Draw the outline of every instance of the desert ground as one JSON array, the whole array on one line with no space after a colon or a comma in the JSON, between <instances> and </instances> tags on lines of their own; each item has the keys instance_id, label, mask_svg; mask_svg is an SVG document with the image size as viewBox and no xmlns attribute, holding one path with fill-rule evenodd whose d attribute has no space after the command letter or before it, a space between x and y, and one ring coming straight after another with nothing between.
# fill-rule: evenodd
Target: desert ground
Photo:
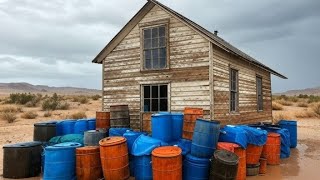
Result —
<instances>
[{"instance_id":1,"label":"desert ground","mask_svg":"<svg viewBox=\"0 0 320 180\"><path fill-rule=\"evenodd\" d=\"M267 173L265 176L248 177L249 180L254 179L260 180L301 179L305 180L308 179L318 179L320 175L318 164L320 164L320 120L318 116L311 112L314 106L312 104L308 107L299 107L298 101L290 104L282 103L281 108L273 113L276 120L283 118L292 119L296 119L298 122L298 144L297 148L291 150L291 158L281 160L281 165L277 166L268 166ZM45 112L39 107L22 107L22 112L17 113L17 118L12 124L0 119L0 156L3 157L3 145L8 144L21 142L32 141L33 137L33 124L37 122L52 120L62 120L67 118L71 115L78 112L84 112L87 117L94 117L96 111L101 109L101 99L95 100L90 99L89 101L83 104L78 102L74 102L71 99L66 101L70 104L69 110L56 110L51 112L51 117L44 117ZM34 119L25 119L20 117L26 111L34 111L39 115ZM1 157L0 160L0 179L6 179L2 177L3 167L3 160ZM7 106L7 104L0 104L0 109ZM31 180L40 179L40 177L30 178L28 179ZM4 96L0 96L1 99L5 98Z\"/></svg>"}]
</instances>

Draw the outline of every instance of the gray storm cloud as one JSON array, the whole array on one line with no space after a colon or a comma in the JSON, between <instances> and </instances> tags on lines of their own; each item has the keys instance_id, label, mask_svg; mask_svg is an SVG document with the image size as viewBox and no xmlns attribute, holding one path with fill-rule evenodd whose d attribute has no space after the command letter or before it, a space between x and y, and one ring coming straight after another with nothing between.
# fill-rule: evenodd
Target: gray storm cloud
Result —
<instances>
[{"instance_id":1,"label":"gray storm cloud","mask_svg":"<svg viewBox=\"0 0 320 180\"><path fill-rule=\"evenodd\" d=\"M77 0L67 1L57 0L47 1L25 0L0 0L0 82L25 81L32 83L59 86L69 85L90 88L101 88L101 66L90 62L126 23L144 4L146 0L94 0L89 1ZM219 30L219 35L226 40L272 68L288 76L290 80L283 80L273 77L273 91L278 92L293 89L320 86L317 70L320 65L319 56L320 38L318 34L320 27L320 1L314 0L303 1L299 0L286 0L282 1L276 0L260 1L252 0L234 1L230 0L220 1L204 0L200 1L184 0L159 0L162 2L203 26L209 30Z\"/></svg>"}]
</instances>

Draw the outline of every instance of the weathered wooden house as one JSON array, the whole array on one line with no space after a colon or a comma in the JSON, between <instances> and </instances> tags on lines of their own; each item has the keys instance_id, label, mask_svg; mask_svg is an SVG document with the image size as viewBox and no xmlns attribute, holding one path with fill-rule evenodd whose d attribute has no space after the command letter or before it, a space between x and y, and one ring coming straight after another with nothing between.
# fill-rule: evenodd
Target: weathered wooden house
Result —
<instances>
[{"instance_id":1,"label":"weathered wooden house","mask_svg":"<svg viewBox=\"0 0 320 180\"><path fill-rule=\"evenodd\" d=\"M102 64L103 74L103 110L109 110L110 105L128 104L130 109L131 125L133 129L141 129L142 112L171 111L182 111L186 107L197 107L204 108L205 119L216 119L226 123L236 124L257 122L272 119L271 74L284 78L284 76L244 53L221 38L216 33L212 33L187 18L155 0L149 0L139 11L120 31L95 58L92 62Z\"/></svg>"}]
</instances>

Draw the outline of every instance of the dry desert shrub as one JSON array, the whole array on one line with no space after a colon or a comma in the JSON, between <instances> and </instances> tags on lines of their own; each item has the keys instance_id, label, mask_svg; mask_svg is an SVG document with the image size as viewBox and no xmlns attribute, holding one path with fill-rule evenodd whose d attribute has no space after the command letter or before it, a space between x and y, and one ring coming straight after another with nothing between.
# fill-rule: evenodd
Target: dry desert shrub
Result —
<instances>
[{"instance_id":1,"label":"dry desert shrub","mask_svg":"<svg viewBox=\"0 0 320 180\"><path fill-rule=\"evenodd\" d=\"M92 99L95 100L99 100L101 97L101 95L97 95L99 94L91 96Z\"/></svg>"},{"instance_id":2,"label":"dry desert shrub","mask_svg":"<svg viewBox=\"0 0 320 180\"><path fill-rule=\"evenodd\" d=\"M48 111L44 113L44 117L51 117L52 115L53 114L49 111Z\"/></svg>"},{"instance_id":3,"label":"dry desert shrub","mask_svg":"<svg viewBox=\"0 0 320 180\"><path fill-rule=\"evenodd\" d=\"M23 109L19 106L5 106L1 108L0 111L1 112L9 112L16 113L23 112Z\"/></svg>"},{"instance_id":4,"label":"dry desert shrub","mask_svg":"<svg viewBox=\"0 0 320 180\"><path fill-rule=\"evenodd\" d=\"M79 95L81 96L74 96L73 98L73 102L78 102L82 104L86 104L90 101L89 100L87 96Z\"/></svg>"},{"instance_id":5,"label":"dry desert shrub","mask_svg":"<svg viewBox=\"0 0 320 180\"><path fill-rule=\"evenodd\" d=\"M9 123L12 123L17 119L16 112L0 112L0 115L1 119L5 120Z\"/></svg>"},{"instance_id":6,"label":"dry desert shrub","mask_svg":"<svg viewBox=\"0 0 320 180\"><path fill-rule=\"evenodd\" d=\"M71 114L69 118L74 119L79 119L86 118L87 117L85 112L81 111L78 112L73 114Z\"/></svg>"},{"instance_id":7,"label":"dry desert shrub","mask_svg":"<svg viewBox=\"0 0 320 180\"><path fill-rule=\"evenodd\" d=\"M272 110L277 110L275 111L282 110L283 110L283 105L280 104L276 102L272 102Z\"/></svg>"},{"instance_id":8,"label":"dry desert shrub","mask_svg":"<svg viewBox=\"0 0 320 180\"><path fill-rule=\"evenodd\" d=\"M319 116L320 114L320 103L316 103L318 104L313 105L312 109L314 113L317 113L315 114Z\"/></svg>"},{"instance_id":9,"label":"dry desert shrub","mask_svg":"<svg viewBox=\"0 0 320 180\"><path fill-rule=\"evenodd\" d=\"M39 115L35 112L31 111L28 111L24 113L21 115L21 118L28 119L34 119Z\"/></svg>"}]
</instances>

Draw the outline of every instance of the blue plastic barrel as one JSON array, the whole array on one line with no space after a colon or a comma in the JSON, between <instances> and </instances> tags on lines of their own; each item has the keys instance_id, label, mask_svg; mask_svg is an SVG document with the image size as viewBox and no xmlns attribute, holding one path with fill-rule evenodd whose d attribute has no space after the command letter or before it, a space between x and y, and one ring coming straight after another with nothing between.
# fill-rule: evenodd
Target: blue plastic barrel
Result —
<instances>
[{"instance_id":1,"label":"blue plastic barrel","mask_svg":"<svg viewBox=\"0 0 320 180\"><path fill-rule=\"evenodd\" d=\"M74 126L76 122L76 120L64 120L62 123L62 135L73 134L74 132Z\"/></svg>"},{"instance_id":2,"label":"blue plastic barrel","mask_svg":"<svg viewBox=\"0 0 320 180\"><path fill-rule=\"evenodd\" d=\"M88 130L96 130L96 119L94 118L90 119L88 119Z\"/></svg>"},{"instance_id":3,"label":"blue plastic barrel","mask_svg":"<svg viewBox=\"0 0 320 180\"><path fill-rule=\"evenodd\" d=\"M127 141L128 151L131 154L132 147L135 141L139 136L143 134L146 135L148 134L146 133L140 132L128 131L124 133L123 136L124 137L125 137Z\"/></svg>"},{"instance_id":4,"label":"blue plastic barrel","mask_svg":"<svg viewBox=\"0 0 320 180\"><path fill-rule=\"evenodd\" d=\"M194 156L201 158L211 158L216 148L219 137L220 131L220 122L218 121L210 121L199 119L197 119L193 135L191 149L191 154Z\"/></svg>"},{"instance_id":5,"label":"blue plastic barrel","mask_svg":"<svg viewBox=\"0 0 320 180\"><path fill-rule=\"evenodd\" d=\"M185 159L183 163L183 180L205 180L209 179L210 167L210 160L208 159L199 158L195 157L190 154L188 154Z\"/></svg>"},{"instance_id":6,"label":"blue plastic barrel","mask_svg":"<svg viewBox=\"0 0 320 180\"><path fill-rule=\"evenodd\" d=\"M138 180L151 180L153 179L152 166L151 161L151 157L150 155L146 155L144 156L134 156L134 171L135 179Z\"/></svg>"},{"instance_id":7,"label":"blue plastic barrel","mask_svg":"<svg viewBox=\"0 0 320 180\"><path fill-rule=\"evenodd\" d=\"M76 178L76 162L75 149L81 146L82 145L78 143L68 142L70 143L65 143L57 144L53 146L49 146L45 148L45 153L44 170L43 179L46 180L57 180L55 179L64 180L75 180Z\"/></svg>"},{"instance_id":8,"label":"blue plastic barrel","mask_svg":"<svg viewBox=\"0 0 320 180\"><path fill-rule=\"evenodd\" d=\"M280 120L282 121L279 121L279 126L284 129L288 129L288 130L290 134L290 145L291 143L290 147L292 148L296 148L297 144L297 121L284 120Z\"/></svg>"},{"instance_id":9,"label":"blue plastic barrel","mask_svg":"<svg viewBox=\"0 0 320 180\"><path fill-rule=\"evenodd\" d=\"M123 136L125 132L130 131L132 130L129 128L110 128L109 131L109 135L110 137L115 136Z\"/></svg>"},{"instance_id":10,"label":"blue plastic barrel","mask_svg":"<svg viewBox=\"0 0 320 180\"><path fill-rule=\"evenodd\" d=\"M151 116L152 128L152 137L163 141L166 142L170 142L173 140L172 137L172 124L171 115L169 114L155 114Z\"/></svg>"},{"instance_id":11,"label":"blue plastic barrel","mask_svg":"<svg viewBox=\"0 0 320 180\"><path fill-rule=\"evenodd\" d=\"M184 117L182 113L171 113L172 125L172 137L173 141L177 141L181 139L182 138L183 124L183 119Z\"/></svg>"},{"instance_id":12,"label":"blue plastic barrel","mask_svg":"<svg viewBox=\"0 0 320 180\"><path fill-rule=\"evenodd\" d=\"M88 121L83 119L79 120L78 119L74 125L74 134L84 134L85 131L88 131Z\"/></svg>"},{"instance_id":13,"label":"blue plastic barrel","mask_svg":"<svg viewBox=\"0 0 320 180\"><path fill-rule=\"evenodd\" d=\"M56 128L56 136L62 136L63 134L63 126L62 125L63 121L59 121L58 123L57 121Z\"/></svg>"}]
</instances>

